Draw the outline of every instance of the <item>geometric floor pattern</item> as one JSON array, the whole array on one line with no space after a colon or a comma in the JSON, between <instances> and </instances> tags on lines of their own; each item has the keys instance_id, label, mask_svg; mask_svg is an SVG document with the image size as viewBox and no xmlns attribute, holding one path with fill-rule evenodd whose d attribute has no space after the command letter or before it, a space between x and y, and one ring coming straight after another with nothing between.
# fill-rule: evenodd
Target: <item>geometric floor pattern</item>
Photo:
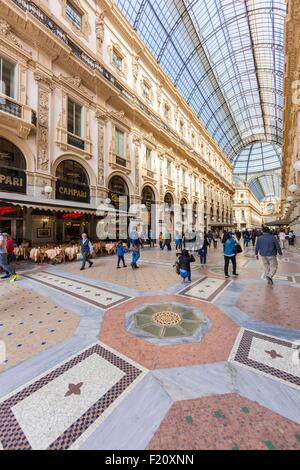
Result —
<instances>
[{"instance_id":1,"label":"geometric floor pattern","mask_svg":"<svg viewBox=\"0 0 300 470\"><path fill-rule=\"evenodd\" d=\"M108 308L116 305L121 302L128 299L130 297L101 288L99 288L85 282L72 280L69 278L43 271L35 274L30 274L25 276L33 280L41 283L46 286L54 288L66 294L71 295L82 301L85 301L101 308Z\"/></svg>"},{"instance_id":2,"label":"geometric floor pattern","mask_svg":"<svg viewBox=\"0 0 300 470\"><path fill-rule=\"evenodd\" d=\"M272 286L268 285L262 274L264 270L261 260L255 260L252 247L237 256L238 277L224 278L222 244L216 249L208 248L207 266L200 266L199 257L193 264L191 284L183 285L173 266L176 258L175 251L162 251L158 248L142 248L138 271L130 268L130 254L125 255L127 268L117 269L115 255L95 259L92 268L80 272L80 262L38 266L29 262L19 264L21 274L17 282L0 281L0 346L0 449L51 449L120 450L267 449L300 449L300 250L291 246L285 250Z\"/></svg>"},{"instance_id":3,"label":"geometric floor pattern","mask_svg":"<svg viewBox=\"0 0 300 470\"><path fill-rule=\"evenodd\" d=\"M253 331L241 329L228 361L250 369L280 381L288 383L289 385L300 389L300 342L294 343Z\"/></svg>"},{"instance_id":4,"label":"geometric floor pattern","mask_svg":"<svg viewBox=\"0 0 300 470\"><path fill-rule=\"evenodd\" d=\"M136 382L137 377L141 379L144 369L138 366L128 359L124 359L98 342L90 347L27 384L9 396L2 399L0 405L0 441L3 449L31 450L41 450L45 449L62 450L79 447L93 430L98 425L108 416L124 396L124 392L130 390Z\"/></svg>"}]
</instances>

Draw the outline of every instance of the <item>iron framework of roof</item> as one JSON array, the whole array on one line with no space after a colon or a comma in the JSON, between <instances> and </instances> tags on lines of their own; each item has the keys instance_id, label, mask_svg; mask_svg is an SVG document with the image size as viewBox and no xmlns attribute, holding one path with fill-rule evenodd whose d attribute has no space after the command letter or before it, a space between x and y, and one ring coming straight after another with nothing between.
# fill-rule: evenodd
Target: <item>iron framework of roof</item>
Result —
<instances>
[{"instance_id":1,"label":"iron framework of roof","mask_svg":"<svg viewBox=\"0 0 300 470\"><path fill-rule=\"evenodd\" d=\"M153 54L158 62L187 102L230 160L239 160L239 153L248 146L260 142L272 143L281 146L282 136L283 83L284 67L284 20L286 13L286 5L284 0L114 0ZM273 166L278 162L278 156L275 151Z\"/></svg>"}]
</instances>

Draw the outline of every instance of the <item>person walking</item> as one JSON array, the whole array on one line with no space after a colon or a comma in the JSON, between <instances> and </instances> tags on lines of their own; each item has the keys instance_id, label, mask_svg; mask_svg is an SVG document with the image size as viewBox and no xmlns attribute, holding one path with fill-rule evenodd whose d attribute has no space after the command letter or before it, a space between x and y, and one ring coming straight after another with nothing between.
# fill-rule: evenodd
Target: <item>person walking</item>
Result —
<instances>
[{"instance_id":1,"label":"person walking","mask_svg":"<svg viewBox=\"0 0 300 470\"><path fill-rule=\"evenodd\" d=\"M190 264L195 261L195 260L194 256L189 254L188 250L183 249L182 253L177 253L179 268L180 275L182 279L182 282L185 283L185 279L187 278L188 279L188 283L191 283L191 269Z\"/></svg>"},{"instance_id":2,"label":"person walking","mask_svg":"<svg viewBox=\"0 0 300 470\"><path fill-rule=\"evenodd\" d=\"M123 245L122 241L119 241L117 246L117 250L116 255L117 253L118 259L117 268L120 268L120 263L122 260L123 266L123 267L127 267L127 264L126 266L125 261L124 254L128 252L128 248L127 250Z\"/></svg>"},{"instance_id":3,"label":"person walking","mask_svg":"<svg viewBox=\"0 0 300 470\"><path fill-rule=\"evenodd\" d=\"M154 249L155 245L155 240L153 238L153 232L151 228L149 231L148 239L149 241L150 248L153 247Z\"/></svg>"},{"instance_id":4,"label":"person walking","mask_svg":"<svg viewBox=\"0 0 300 470\"><path fill-rule=\"evenodd\" d=\"M175 242L176 250L181 250L182 248L182 236L179 232L178 229L175 234Z\"/></svg>"},{"instance_id":5,"label":"person walking","mask_svg":"<svg viewBox=\"0 0 300 470\"><path fill-rule=\"evenodd\" d=\"M84 270L85 268L86 262L90 263L89 264L89 267L92 267L93 263L93 262L90 261L90 258L93 252L93 247L91 242L88 237L86 233L83 233L82 236L81 245L82 261L82 265L80 269L80 270Z\"/></svg>"},{"instance_id":6,"label":"person walking","mask_svg":"<svg viewBox=\"0 0 300 470\"><path fill-rule=\"evenodd\" d=\"M288 238L289 246L293 246L294 245L295 235L293 230L290 230L288 236Z\"/></svg>"},{"instance_id":7,"label":"person walking","mask_svg":"<svg viewBox=\"0 0 300 470\"><path fill-rule=\"evenodd\" d=\"M285 249L285 245L286 235L285 231L282 229L279 233L278 237L279 237L280 246L282 250Z\"/></svg>"},{"instance_id":8,"label":"person walking","mask_svg":"<svg viewBox=\"0 0 300 470\"><path fill-rule=\"evenodd\" d=\"M138 269L139 267L138 265L137 267L137 262L140 257L140 244L139 242L135 242L132 246L131 251L132 251L132 255L131 262L132 269Z\"/></svg>"},{"instance_id":9,"label":"person walking","mask_svg":"<svg viewBox=\"0 0 300 470\"><path fill-rule=\"evenodd\" d=\"M164 238L163 248L163 250L165 246L167 246L167 250L170 251L171 251L171 235L167 228L164 233L163 240Z\"/></svg>"},{"instance_id":10,"label":"person walking","mask_svg":"<svg viewBox=\"0 0 300 470\"><path fill-rule=\"evenodd\" d=\"M251 235L252 245L254 248L256 240L257 236L257 233L255 229L253 229Z\"/></svg>"},{"instance_id":11,"label":"person walking","mask_svg":"<svg viewBox=\"0 0 300 470\"><path fill-rule=\"evenodd\" d=\"M244 243L244 247L248 247L250 240L250 234L248 230L249 229L246 229L243 235Z\"/></svg>"},{"instance_id":12,"label":"person walking","mask_svg":"<svg viewBox=\"0 0 300 470\"><path fill-rule=\"evenodd\" d=\"M273 285L273 278L277 271L278 266L277 255L282 256L282 251L278 241L276 237L270 233L270 229L267 227L263 227L263 233L257 240L255 250L255 254L257 259L259 259L259 254L261 257L264 265L265 271L265 276L267 280L269 285Z\"/></svg>"},{"instance_id":13,"label":"person walking","mask_svg":"<svg viewBox=\"0 0 300 470\"><path fill-rule=\"evenodd\" d=\"M226 278L230 278L228 270L230 261L232 262L233 270L233 276L238 276L238 274L236 271L237 266L236 265L236 248L235 248L237 244L236 240L234 239L232 233L229 232L227 235L227 238L223 246L224 258L224 273Z\"/></svg>"},{"instance_id":14,"label":"person walking","mask_svg":"<svg viewBox=\"0 0 300 470\"><path fill-rule=\"evenodd\" d=\"M213 243L214 249L217 249L218 237L218 236L217 232L214 232L213 235Z\"/></svg>"},{"instance_id":15,"label":"person walking","mask_svg":"<svg viewBox=\"0 0 300 470\"><path fill-rule=\"evenodd\" d=\"M200 247L198 251L198 254L200 258L200 262L201 266L202 266L206 265L207 259L207 248L209 244L209 243L205 234L204 237L200 244Z\"/></svg>"},{"instance_id":16,"label":"person walking","mask_svg":"<svg viewBox=\"0 0 300 470\"><path fill-rule=\"evenodd\" d=\"M15 281L17 279L17 275L14 274L9 266L8 261L8 256L6 244L6 238L5 234L0 231L0 266L3 270L4 271L4 275L0 277L0 279L6 279L10 278L11 281Z\"/></svg>"}]
</instances>

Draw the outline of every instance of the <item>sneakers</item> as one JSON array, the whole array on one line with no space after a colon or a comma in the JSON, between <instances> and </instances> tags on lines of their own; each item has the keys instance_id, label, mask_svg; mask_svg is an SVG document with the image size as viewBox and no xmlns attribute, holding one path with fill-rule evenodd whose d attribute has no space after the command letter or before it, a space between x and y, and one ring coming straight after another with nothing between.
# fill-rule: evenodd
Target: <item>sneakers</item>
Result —
<instances>
[{"instance_id":1,"label":"sneakers","mask_svg":"<svg viewBox=\"0 0 300 470\"><path fill-rule=\"evenodd\" d=\"M16 274L14 274L10 276L10 282L15 282L18 278L19 276Z\"/></svg>"},{"instance_id":2,"label":"sneakers","mask_svg":"<svg viewBox=\"0 0 300 470\"><path fill-rule=\"evenodd\" d=\"M89 266L90 269L93 265L93 262L91 262Z\"/></svg>"},{"instance_id":3,"label":"sneakers","mask_svg":"<svg viewBox=\"0 0 300 470\"><path fill-rule=\"evenodd\" d=\"M266 276L266 278L268 282L269 285L273 285L274 284L272 278L268 276Z\"/></svg>"},{"instance_id":4,"label":"sneakers","mask_svg":"<svg viewBox=\"0 0 300 470\"><path fill-rule=\"evenodd\" d=\"M121 269L121 267L119 266L117 266L117 269Z\"/></svg>"},{"instance_id":5,"label":"sneakers","mask_svg":"<svg viewBox=\"0 0 300 470\"><path fill-rule=\"evenodd\" d=\"M225 278L230 278L230 276L229 275L225 275Z\"/></svg>"},{"instance_id":6,"label":"sneakers","mask_svg":"<svg viewBox=\"0 0 300 470\"><path fill-rule=\"evenodd\" d=\"M80 271L84 270L86 268L80 268Z\"/></svg>"},{"instance_id":7,"label":"sneakers","mask_svg":"<svg viewBox=\"0 0 300 470\"><path fill-rule=\"evenodd\" d=\"M240 274L236 273L233 273L233 276L238 276Z\"/></svg>"},{"instance_id":8,"label":"sneakers","mask_svg":"<svg viewBox=\"0 0 300 470\"><path fill-rule=\"evenodd\" d=\"M3 276L2 275L0 279L3 280L10 278L11 275L9 273L7 276L7 274Z\"/></svg>"}]
</instances>

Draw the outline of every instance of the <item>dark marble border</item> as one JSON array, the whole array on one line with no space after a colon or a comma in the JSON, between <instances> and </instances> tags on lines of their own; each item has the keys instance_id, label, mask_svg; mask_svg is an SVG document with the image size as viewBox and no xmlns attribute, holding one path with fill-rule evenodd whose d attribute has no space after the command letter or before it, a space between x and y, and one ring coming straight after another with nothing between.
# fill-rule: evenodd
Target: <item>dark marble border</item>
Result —
<instances>
[{"instance_id":1,"label":"dark marble border","mask_svg":"<svg viewBox=\"0 0 300 470\"><path fill-rule=\"evenodd\" d=\"M178 291L178 295L180 295L184 296L188 298L193 298L202 301L211 302L216 298L218 294L224 290L224 288L228 286L231 282L231 280L223 280L219 278L214 278L209 276L205 276L205 277L193 283L186 288L179 292ZM187 294L189 291L202 282L205 282L207 278L211 279L215 279L218 281L222 280L223 282L221 286L212 294L207 298L201 298L200 296L188 295Z\"/></svg>"},{"instance_id":2,"label":"dark marble border","mask_svg":"<svg viewBox=\"0 0 300 470\"><path fill-rule=\"evenodd\" d=\"M259 333L254 331L244 330L236 352L233 359L234 362L239 363L245 365L250 368L257 370L272 376L278 379L288 382L293 385L300 386L300 378L289 373L281 370L275 367L271 367L266 364L258 362L249 358L249 355L251 348L253 338L258 338L270 342L287 347L294 351L293 344L291 342L268 336Z\"/></svg>"},{"instance_id":3,"label":"dark marble border","mask_svg":"<svg viewBox=\"0 0 300 470\"><path fill-rule=\"evenodd\" d=\"M65 450L69 448L101 415L134 381L142 372L142 371L97 343L37 380L27 386L25 385L23 389L0 403L0 441L4 450L32 450L30 445L12 410L14 406L75 366L80 363L93 354L97 354L124 372L125 375L116 383L96 402L49 446L48 450Z\"/></svg>"},{"instance_id":4,"label":"dark marble border","mask_svg":"<svg viewBox=\"0 0 300 470\"><path fill-rule=\"evenodd\" d=\"M124 294L91 284L80 280L69 278L65 276L59 275L55 273L44 271L39 271L38 275L39 274L43 273L62 278L67 280L70 282L76 282L94 289L98 289L107 293L117 295L121 297L121 299L114 302L108 305L103 304L99 302L69 291L59 286L54 285L42 280L35 277L29 274L23 274L23 276L32 280L40 283L49 287L60 291L71 296L83 301L99 307L106 310L111 308L127 300L131 299L131 297Z\"/></svg>"}]
</instances>

